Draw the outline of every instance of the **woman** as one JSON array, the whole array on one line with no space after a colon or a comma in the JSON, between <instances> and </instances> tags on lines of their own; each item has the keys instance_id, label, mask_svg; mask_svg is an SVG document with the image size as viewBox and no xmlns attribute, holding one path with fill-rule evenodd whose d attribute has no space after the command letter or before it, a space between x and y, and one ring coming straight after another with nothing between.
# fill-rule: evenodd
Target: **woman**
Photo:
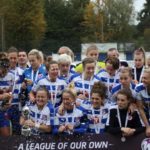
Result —
<instances>
[{"instance_id":1,"label":"woman","mask_svg":"<svg viewBox=\"0 0 150 150\"><path fill-rule=\"evenodd\" d=\"M76 133L82 133L86 132L87 128L85 122L83 121L84 119L83 112L80 108L76 107L75 103L76 101L76 96L75 91L74 93L71 89L67 89L63 91L62 96L62 105L60 106L62 111L61 115L59 111L59 106L57 110L56 109L55 125L54 134L61 133L69 134Z\"/></svg>"},{"instance_id":2,"label":"woman","mask_svg":"<svg viewBox=\"0 0 150 150\"><path fill-rule=\"evenodd\" d=\"M120 63L118 58L112 57L111 59L110 57L105 60L106 67L105 71L104 69L100 71L97 75L101 80L106 85L108 89L108 98L111 99L111 92L112 88L118 84L119 82L119 75L118 71Z\"/></svg>"},{"instance_id":3,"label":"woman","mask_svg":"<svg viewBox=\"0 0 150 150\"><path fill-rule=\"evenodd\" d=\"M27 119L26 117L23 112L22 115L20 119L20 124L23 126L27 126L31 128L31 134L35 135L40 134L48 133L52 131L53 120L54 110L52 105L49 101L48 103L49 93L45 87L41 87L37 89L36 96L35 104L31 104L26 106L24 106L29 108L29 116Z\"/></svg>"},{"instance_id":4,"label":"woman","mask_svg":"<svg viewBox=\"0 0 150 150\"><path fill-rule=\"evenodd\" d=\"M108 114L108 110L106 106L105 105L105 100L106 96L107 88L104 84L100 82L96 82L96 84L95 82L91 91L91 105L90 103L89 108L86 109L86 112L88 120L88 124L89 124L88 128L88 132L93 133L99 134L104 132L105 126L107 120ZM81 106L83 106L82 104Z\"/></svg>"},{"instance_id":5,"label":"woman","mask_svg":"<svg viewBox=\"0 0 150 150\"><path fill-rule=\"evenodd\" d=\"M86 58L82 61L83 69L83 73L81 74L73 75L70 79L70 83L74 83L74 87L77 92L79 100L80 99L85 100L85 99L90 100L90 95L91 89L94 83L98 81L100 81L100 79L95 75L94 74L96 66L96 61L92 58Z\"/></svg>"},{"instance_id":6,"label":"woman","mask_svg":"<svg viewBox=\"0 0 150 150\"><path fill-rule=\"evenodd\" d=\"M74 74L76 73L71 70L71 65L72 61L71 56L70 56L66 54L61 54L61 56L60 54L58 58L59 72L59 78L63 79L68 83L70 77Z\"/></svg>"},{"instance_id":7,"label":"woman","mask_svg":"<svg viewBox=\"0 0 150 150\"><path fill-rule=\"evenodd\" d=\"M136 98L136 102L140 113L142 119L144 123L147 128L146 132L147 136L150 136L150 124L149 126L150 120L150 101L149 103L150 97L150 69L148 68L149 69L144 69L144 71L142 77L142 83L138 84L135 89Z\"/></svg>"},{"instance_id":8,"label":"woman","mask_svg":"<svg viewBox=\"0 0 150 150\"><path fill-rule=\"evenodd\" d=\"M133 80L134 79L135 84L141 83L142 79L142 75L144 70L146 61L145 50L142 48L140 48L134 51L134 67L132 71L133 71L134 76Z\"/></svg>"},{"instance_id":9,"label":"woman","mask_svg":"<svg viewBox=\"0 0 150 150\"><path fill-rule=\"evenodd\" d=\"M107 132L114 134L121 134L121 141L125 143L126 137L134 135L141 132L145 130L145 129L142 125L139 115L137 111L135 111L130 114L128 111L129 106L132 101L132 94L130 90L128 89L121 89L117 94L117 105L110 109L109 116L107 121L107 125L106 128Z\"/></svg>"},{"instance_id":10,"label":"woman","mask_svg":"<svg viewBox=\"0 0 150 150\"><path fill-rule=\"evenodd\" d=\"M104 69L105 67L105 63L103 62L98 61L99 55L99 51L96 45L93 44L91 45L87 48L86 55L87 58L93 58L96 62L96 66L95 73L99 72L101 70L99 69ZM84 64L80 63L78 64L77 64L74 70L74 71L78 73L82 73L83 71L83 65Z\"/></svg>"},{"instance_id":11,"label":"woman","mask_svg":"<svg viewBox=\"0 0 150 150\"><path fill-rule=\"evenodd\" d=\"M34 83L35 82L39 79L45 76L46 75L46 71L44 67L42 65L42 63L41 65L42 59L41 52L35 49L34 49L30 51L28 55L28 57L31 67L26 69L24 72L23 77L23 79L22 88L25 89L27 88L28 92L28 94L31 90Z\"/></svg>"},{"instance_id":12,"label":"woman","mask_svg":"<svg viewBox=\"0 0 150 150\"><path fill-rule=\"evenodd\" d=\"M14 80L14 75L10 72L9 72L8 68L9 70L9 60L6 58L2 58L4 59L0 59L0 135L3 136L8 136L12 134L11 131L12 130L11 125L12 121L11 123L11 118L12 114L8 113L10 112L10 108L11 102L13 97L12 92Z\"/></svg>"},{"instance_id":13,"label":"woman","mask_svg":"<svg viewBox=\"0 0 150 150\"><path fill-rule=\"evenodd\" d=\"M135 97L135 86L136 86L132 80L132 69L128 67L123 67L125 68L121 69L119 76L120 76L120 83L116 85L116 86L112 88L111 93L112 96L111 99L112 100L116 103L116 96L118 91L124 88L130 89L132 93L133 97Z\"/></svg>"},{"instance_id":14,"label":"woman","mask_svg":"<svg viewBox=\"0 0 150 150\"><path fill-rule=\"evenodd\" d=\"M58 107L61 103L61 96L62 92L66 87L67 86L66 82L62 79L61 79L58 77L59 73L59 69L57 61L51 61L47 66L47 70L48 74L47 76L40 79L36 82L35 82L31 92L30 93L30 101L34 102L35 101L35 97L34 93L35 93L38 87L42 86L46 86L47 90L49 91L51 103L52 103L54 107Z\"/></svg>"}]
</instances>

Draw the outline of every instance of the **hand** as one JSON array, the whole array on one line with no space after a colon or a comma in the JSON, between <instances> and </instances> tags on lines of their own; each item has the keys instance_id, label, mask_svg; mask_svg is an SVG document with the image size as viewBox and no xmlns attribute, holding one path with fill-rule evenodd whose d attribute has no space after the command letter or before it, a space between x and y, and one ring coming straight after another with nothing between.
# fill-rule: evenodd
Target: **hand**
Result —
<instances>
[{"instance_id":1,"label":"hand","mask_svg":"<svg viewBox=\"0 0 150 150\"><path fill-rule=\"evenodd\" d=\"M67 130L72 131L73 131L74 127L72 124L67 124L66 127Z\"/></svg>"},{"instance_id":2,"label":"hand","mask_svg":"<svg viewBox=\"0 0 150 150\"><path fill-rule=\"evenodd\" d=\"M26 84L28 85L32 85L33 83L34 82L30 79L25 78Z\"/></svg>"},{"instance_id":3,"label":"hand","mask_svg":"<svg viewBox=\"0 0 150 150\"><path fill-rule=\"evenodd\" d=\"M135 131L135 129L130 129L128 135L129 133L129 136L133 135Z\"/></svg>"},{"instance_id":4,"label":"hand","mask_svg":"<svg viewBox=\"0 0 150 150\"><path fill-rule=\"evenodd\" d=\"M137 80L133 80L134 85L135 84L138 84L138 81Z\"/></svg>"},{"instance_id":5,"label":"hand","mask_svg":"<svg viewBox=\"0 0 150 150\"><path fill-rule=\"evenodd\" d=\"M30 127L35 127L35 122L34 122L30 119L28 120L26 120L24 124Z\"/></svg>"},{"instance_id":6,"label":"hand","mask_svg":"<svg viewBox=\"0 0 150 150\"><path fill-rule=\"evenodd\" d=\"M121 130L123 134L124 135L128 135L128 133L130 129L131 128L123 127L122 126Z\"/></svg>"},{"instance_id":7,"label":"hand","mask_svg":"<svg viewBox=\"0 0 150 150\"><path fill-rule=\"evenodd\" d=\"M64 116L64 107L63 103L59 106L58 110L58 114L62 116L63 114Z\"/></svg>"},{"instance_id":8,"label":"hand","mask_svg":"<svg viewBox=\"0 0 150 150\"><path fill-rule=\"evenodd\" d=\"M66 130L66 126L65 125L61 125L58 130L60 132L64 132Z\"/></svg>"},{"instance_id":9,"label":"hand","mask_svg":"<svg viewBox=\"0 0 150 150\"><path fill-rule=\"evenodd\" d=\"M92 119L94 123L94 124L98 124L99 122L99 118L96 116L92 118Z\"/></svg>"},{"instance_id":10,"label":"hand","mask_svg":"<svg viewBox=\"0 0 150 150\"><path fill-rule=\"evenodd\" d=\"M130 136L134 134L135 130L136 129L128 128L121 128L122 133L123 131L123 136Z\"/></svg>"},{"instance_id":11,"label":"hand","mask_svg":"<svg viewBox=\"0 0 150 150\"><path fill-rule=\"evenodd\" d=\"M33 94L29 94L29 99L33 104L36 100L36 99L34 95L35 94L31 95Z\"/></svg>"},{"instance_id":12,"label":"hand","mask_svg":"<svg viewBox=\"0 0 150 150\"><path fill-rule=\"evenodd\" d=\"M9 99L8 100L12 99L12 93L4 93L3 96L3 100Z\"/></svg>"},{"instance_id":13,"label":"hand","mask_svg":"<svg viewBox=\"0 0 150 150\"><path fill-rule=\"evenodd\" d=\"M79 94L78 97L79 99L83 100L87 99L85 95L83 94Z\"/></svg>"}]
</instances>

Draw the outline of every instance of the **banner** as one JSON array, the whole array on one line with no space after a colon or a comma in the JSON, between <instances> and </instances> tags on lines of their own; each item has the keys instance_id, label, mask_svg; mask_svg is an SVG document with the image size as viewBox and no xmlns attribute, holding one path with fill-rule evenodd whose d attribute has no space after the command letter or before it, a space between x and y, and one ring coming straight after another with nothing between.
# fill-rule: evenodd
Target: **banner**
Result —
<instances>
[{"instance_id":1,"label":"banner","mask_svg":"<svg viewBox=\"0 0 150 150\"><path fill-rule=\"evenodd\" d=\"M26 137L20 136L2 137L0 137L0 149L3 150L98 150L96 149L103 150L150 150L150 139L146 138L144 133L139 135L135 136L128 137L125 142L122 142L120 136L118 136L107 134L96 135L96 134L73 135L63 135L53 136L49 135L43 136Z\"/></svg>"}]
</instances>

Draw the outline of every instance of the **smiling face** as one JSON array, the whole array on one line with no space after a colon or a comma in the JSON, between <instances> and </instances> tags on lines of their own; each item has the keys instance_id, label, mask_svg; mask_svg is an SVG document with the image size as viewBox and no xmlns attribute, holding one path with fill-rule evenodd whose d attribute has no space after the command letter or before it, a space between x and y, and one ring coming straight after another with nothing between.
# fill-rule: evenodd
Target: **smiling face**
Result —
<instances>
[{"instance_id":1,"label":"smiling face","mask_svg":"<svg viewBox=\"0 0 150 150\"><path fill-rule=\"evenodd\" d=\"M150 86L150 73L148 72L144 72L142 76L142 83L146 86Z\"/></svg>"},{"instance_id":2,"label":"smiling face","mask_svg":"<svg viewBox=\"0 0 150 150\"><path fill-rule=\"evenodd\" d=\"M58 76L59 71L59 67L58 64L50 64L49 67L48 73L50 77L50 79L51 79L55 80Z\"/></svg>"},{"instance_id":3,"label":"smiling face","mask_svg":"<svg viewBox=\"0 0 150 150\"><path fill-rule=\"evenodd\" d=\"M72 110L74 106L75 100L71 94L67 92L64 92L62 95L62 100L65 110Z\"/></svg>"},{"instance_id":4,"label":"smiling face","mask_svg":"<svg viewBox=\"0 0 150 150\"><path fill-rule=\"evenodd\" d=\"M17 52L12 52L8 53L8 58L10 62L10 68L14 69L16 67L18 60L18 56Z\"/></svg>"},{"instance_id":5,"label":"smiling face","mask_svg":"<svg viewBox=\"0 0 150 150\"><path fill-rule=\"evenodd\" d=\"M42 109L48 101L48 96L46 91L44 90L39 90L38 92L37 90L36 97L36 103L39 109L40 107Z\"/></svg>"},{"instance_id":6,"label":"smiling face","mask_svg":"<svg viewBox=\"0 0 150 150\"><path fill-rule=\"evenodd\" d=\"M91 97L92 101L93 108L101 108L99 107L103 104L103 100L102 97L100 97L98 93L92 93Z\"/></svg>"},{"instance_id":7,"label":"smiling face","mask_svg":"<svg viewBox=\"0 0 150 150\"><path fill-rule=\"evenodd\" d=\"M94 74L96 65L94 64L96 63L87 63L84 68L84 73L86 77L87 78L91 78Z\"/></svg>"}]
</instances>

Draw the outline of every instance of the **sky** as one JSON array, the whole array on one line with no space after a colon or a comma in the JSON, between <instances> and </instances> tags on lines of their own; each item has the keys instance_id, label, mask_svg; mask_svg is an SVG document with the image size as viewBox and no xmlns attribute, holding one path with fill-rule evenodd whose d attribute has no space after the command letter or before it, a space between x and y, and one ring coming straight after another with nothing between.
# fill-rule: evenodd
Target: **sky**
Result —
<instances>
[{"instance_id":1,"label":"sky","mask_svg":"<svg viewBox=\"0 0 150 150\"><path fill-rule=\"evenodd\" d=\"M141 11L142 8L143 10L143 5L145 2L145 0L134 0L134 5L136 14L137 16L137 13ZM135 20L135 24L138 24L137 20Z\"/></svg>"},{"instance_id":2,"label":"sky","mask_svg":"<svg viewBox=\"0 0 150 150\"><path fill-rule=\"evenodd\" d=\"M134 6L136 11L140 11L143 7L143 5L145 1L146 0L135 0L134 2Z\"/></svg>"}]
</instances>

